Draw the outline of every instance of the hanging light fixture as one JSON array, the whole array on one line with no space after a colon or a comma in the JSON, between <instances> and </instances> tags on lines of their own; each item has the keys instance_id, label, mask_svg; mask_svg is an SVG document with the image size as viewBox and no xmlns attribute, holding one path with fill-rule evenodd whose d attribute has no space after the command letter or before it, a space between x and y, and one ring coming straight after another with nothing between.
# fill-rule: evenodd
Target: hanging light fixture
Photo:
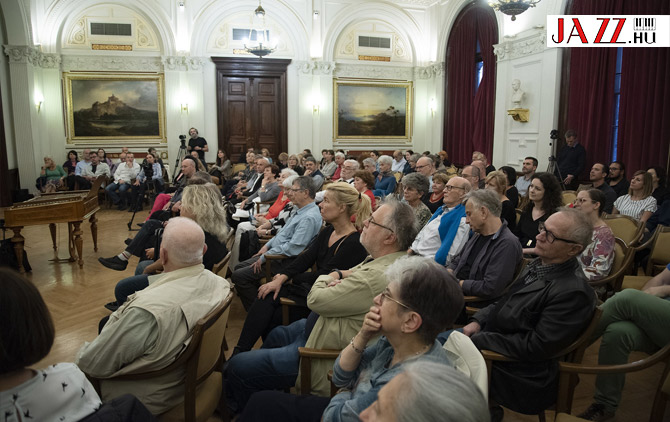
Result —
<instances>
[{"instance_id":1,"label":"hanging light fixture","mask_svg":"<svg viewBox=\"0 0 670 422\"><path fill-rule=\"evenodd\" d=\"M275 51L277 46L270 46L269 33L265 25L265 11L262 6L260 0L257 8L255 9L254 14L255 19L259 24L255 30L256 32L256 44L248 46L245 41L244 50L261 58ZM248 39L251 42L254 29L251 28Z\"/></svg>"},{"instance_id":2,"label":"hanging light fixture","mask_svg":"<svg viewBox=\"0 0 670 422\"><path fill-rule=\"evenodd\" d=\"M516 16L524 12L529 8L534 6L541 0L493 0L488 3L494 10L502 12L503 14L510 15L512 21L516 21Z\"/></svg>"}]
</instances>

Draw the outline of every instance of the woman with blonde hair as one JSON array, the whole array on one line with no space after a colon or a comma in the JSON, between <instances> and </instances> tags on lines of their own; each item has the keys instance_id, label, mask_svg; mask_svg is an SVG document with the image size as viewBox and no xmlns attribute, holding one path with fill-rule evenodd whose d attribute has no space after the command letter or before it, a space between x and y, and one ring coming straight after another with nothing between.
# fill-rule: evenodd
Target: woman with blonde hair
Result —
<instances>
[{"instance_id":1,"label":"woman with blonde hair","mask_svg":"<svg viewBox=\"0 0 670 422\"><path fill-rule=\"evenodd\" d=\"M510 230L514 230L516 227L516 212L512 201L506 196L507 184L507 176L501 171L497 170L491 172L487 175L485 180L486 184L486 189L496 192L502 204L502 209L500 217L503 222L507 222L507 225Z\"/></svg>"},{"instance_id":2,"label":"woman with blonde hair","mask_svg":"<svg viewBox=\"0 0 670 422\"><path fill-rule=\"evenodd\" d=\"M293 307L290 316L292 322L305 317L310 313L306 303L306 298L313 284L319 276L340 270L346 270L357 265L365 259L367 252L358 239L364 222L372 213L369 199L366 195L362 195L351 185L344 183L333 183L326 187L323 201L319 205L323 219L328 225L321 230L314 241L281 273L275 275L271 281L261 286L258 291L258 296L250 308L234 353L251 350L259 337L265 337L273 328L282 324L279 297L287 297L297 302L299 306ZM315 265L315 270L306 272ZM354 216L356 223L351 222Z\"/></svg>"},{"instance_id":3,"label":"woman with blonde hair","mask_svg":"<svg viewBox=\"0 0 670 422\"><path fill-rule=\"evenodd\" d=\"M616 199L613 210L613 214L621 214L629 216L645 223L657 209L657 200L652 196L653 190L653 180L651 174L643 170L638 170L634 175L630 182L629 193Z\"/></svg>"},{"instance_id":4,"label":"woman with blonde hair","mask_svg":"<svg viewBox=\"0 0 670 422\"><path fill-rule=\"evenodd\" d=\"M42 192L55 192L59 187L63 186L63 182L67 174L61 166L56 164L50 156L44 156L44 166L41 167L40 177L36 180L36 187Z\"/></svg>"},{"instance_id":5,"label":"woman with blonde hair","mask_svg":"<svg viewBox=\"0 0 670 422\"><path fill-rule=\"evenodd\" d=\"M294 171L299 175L303 175L304 173L304 169L305 168L300 165L303 156L294 154L289 156L288 161L288 168Z\"/></svg>"}]
</instances>

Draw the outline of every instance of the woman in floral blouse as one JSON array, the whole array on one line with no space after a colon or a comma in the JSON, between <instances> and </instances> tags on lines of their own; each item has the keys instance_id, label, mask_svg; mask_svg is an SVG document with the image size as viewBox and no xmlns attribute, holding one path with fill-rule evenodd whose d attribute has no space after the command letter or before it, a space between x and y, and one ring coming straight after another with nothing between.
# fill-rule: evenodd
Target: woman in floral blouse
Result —
<instances>
[{"instance_id":1,"label":"woman in floral blouse","mask_svg":"<svg viewBox=\"0 0 670 422\"><path fill-rule=\"evenodd\" d=\"M580 191L575 202L575 207L587 215L593 226L592 243L585 248L578 260L587 279L592 281L601 279L609 275L614 259L614 254L615 238L612 231L606 223L601 219L602 209L606 201L605 195L599 189L593 189Z\"/></svg>"}]
</instances>

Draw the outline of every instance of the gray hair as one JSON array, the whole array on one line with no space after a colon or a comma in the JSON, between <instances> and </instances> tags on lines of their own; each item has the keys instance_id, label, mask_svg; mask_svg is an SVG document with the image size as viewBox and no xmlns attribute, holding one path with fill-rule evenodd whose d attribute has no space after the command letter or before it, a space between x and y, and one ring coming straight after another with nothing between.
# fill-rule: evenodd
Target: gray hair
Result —
<instances>
[{"instance_id":1,"label":"gray hair","mask_svg":"<svg viewBox=\"0 0 670 422\"><path fill-rule=\"evenodd\" d=\"M578 210L572 208L562 207L557 210L566 215L571 222L571 231L568 237L568 239L575 241L585 248L592 242L593 226L586 215Z\"/></svg>"},{"instance_id":2,"label":"gray hair","mask_svg":"<svg viewBox=\"0 0 670 422\"><path fill-rule=\"evenodd\" d=\"M355 168L352 170L358 170L360 167L360 165L358 161L353 159L349 159L344 161L343 165L344 167L344 164L350 164Z\"/></svg>"},{"instance_id":3,"label":"gray hair","mask_svg":"<svg viewBox=\"0 0 670 422\"><path fill-rule=\"evenodd\" d=\"M419 359L406 364L404 371L397 376L404 376L402 393L394 397L396 422L426 422L441 421L476 422L489 421L490 416L487 402L482 392L472 380L458 370L446 365L431 361Z\"/></svg>"},{"instance_id":4,"label":"gray hair","mask_svg":"<svg viewBox=\"0 0 670 422\"><path fill-rule=\"evenodd\" d=\"M307 190L310 198L314 199L316 194L316 187L312 177L308 176L299 176L293 181L293 185L297 183L300 187L300 189Z\"/></svg>"},{"instance_id":5,"label":"gray hair","mask_svg":"<svg viewBox=\"0 0 670 422\"><path fill-rule=\"evenodd\" d=\"M345 154L341 152L336 152L334 156L340 158L344 158L345 156Z\"/></svg>"},{"instance_id":6,"label":"gray hair","mask_svg":"<svg viewBox=\"0 0 670 422\"><path fill-rule=\"evenodd\" d=\"M381 164L387 164L392 165L393 161L393 158L387 155L381 155L378 159L377 161Z\"/></svg>"},{"instance_id":7,"label":"gray hair","mask_svg":"<svg viewBox=\"0 0 670 422\"><path fill-rule=\"evenodd\" d=\"M363 160L363 165L369 164L370 165L376 165L376 164L375 160L369 157Z\"/></svg>"},{"instance_id":8,"label":"gray hair","mask_svg":"<svg viewBox=\"0 0 670 422\"><path fill-rule=\"evenodd\" d=\"M481 190L470 191L465 197L465 201L472 201L473 207L478 208L483 207L488 209L490 213L496 217L500 217L502 209L502 204L498 195L496 192L486 189L479 189Z\"/></svg>"},{"instance_id":9,"label":"gray hair","mask_svg":"<svg viewBox=\"0 0 670 422\"><path fill-rule=\"evenodd\" d=\"M205 246L205 237L203 229L195 221L185 217L175 217L170 219L163 233L161 248L167 251L169 260L181 266L190 266L202 263L204 244Z\"/></svg>"},{"instance_id":10,"label":"gray hair","mask_svg":"<svg viewBox=\"0 0 670 422\"><path fill-rule=\"evenodd\" d=\"M420 154L416 153L410 155L410 161L412 161L416 163L418 160L418 159L422 157Z\"/></svg>"},{"instance_id":11,"label":"gray hair","mask_svg":"<svg viewBox=\"0 0 670 422\"><path fill-rule=\"evenodd\" d=\"M295 176L293 175L298 176L298 173L295 171L289 168L285 168L280 171L280 174L285 174L289 175L286 177Z\"/></svg>"},{"instance_id":12,"label":"gray hair","mask_svg":"<svg viewBox=\"0 0 670 422\"><path fill-rule=\"evenodd\" d=\"M387 195L383 201L383 205L388 205L391 209L390 216L385 223L392 229L396 237L396 241L399 251L405 251L410 247L418 232L418 223L413 208L408 204L400 202L391 195Z\"/></svg>"},{"instance_id":13,"label":"gray hair","mask_svg":"<svg viewBox=\"0 0 670 422\"><path fill-rule=\"evenodd\" d=\"M424 194L428 192L430 187L430 183L427 177L420 173L409 173L402 178L402 186L408 188L413 189Z\"/></svg>"},{"instance_id":14,"label":"gray hair","mask_svg":"<svg viewBox=\"0 0 670 422\"><path fill-rule=\"evenodd\" d=\"M299 176L296 172L293 171L294 174L292 174L284 180L282 184L284 188L289 189L293 186L293 184L295 181Z\"/></svg>"}]
</instances>

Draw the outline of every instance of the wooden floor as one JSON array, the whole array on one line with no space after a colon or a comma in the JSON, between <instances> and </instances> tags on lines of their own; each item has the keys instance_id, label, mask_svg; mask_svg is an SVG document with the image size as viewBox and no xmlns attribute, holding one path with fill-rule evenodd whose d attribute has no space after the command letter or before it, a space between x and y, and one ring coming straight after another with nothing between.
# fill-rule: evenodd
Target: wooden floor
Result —
<instances>
[{"instance_id":1,"label":"wooden floor","mask_svg":"<svg viewBox=\"0 0 670 422\"><path fill-rule=\"evenodd\" d=\"M33 271L26 276L34 282L41 292L52 313L56 328L56 340L50 354L34 367L39 368L55 363L73 361L78 350L85 341L90 341L96 337L98 321L109 313L102 305L114 299L113 288L119 280L133 274L137 259L133 257L128 268L123 272L112 271L98 263L97 258L114 256L124 249L124 240L128 237L133 237L135 232L128 232L126 225L132 213L103 209L98 214L98 252L94 252L88 222L84 226L84 265L82 269L75 263L52 263L48 261L54 256L48 226L25 227L22 232L25 239L25 247ZM623 400L617 415L616 421L647 421L659 375L656 367L628 376ZM239 336L245 313L239 300L235 299L232 305L227 336L231 350ZM593 391L593 377L583 377L575 396L574 412L580 412L590 404ZM61 223L58 227L60 258L67 257L67 226ZM517 414L506 410L505 421L537 421L536 417ZM585 361L596 363L598 342L588 349ZM149 212L137 214L135 222L143 221ZM547 412L547 420L553 420L553 412ZM667 411L665 420L670 422L670 411ZM644 354L635 354L633 358L642 358ZM220 420L213 416L210 421ZM11 236L9 230L6 235Z\"/></svg>"}]
</instances>

